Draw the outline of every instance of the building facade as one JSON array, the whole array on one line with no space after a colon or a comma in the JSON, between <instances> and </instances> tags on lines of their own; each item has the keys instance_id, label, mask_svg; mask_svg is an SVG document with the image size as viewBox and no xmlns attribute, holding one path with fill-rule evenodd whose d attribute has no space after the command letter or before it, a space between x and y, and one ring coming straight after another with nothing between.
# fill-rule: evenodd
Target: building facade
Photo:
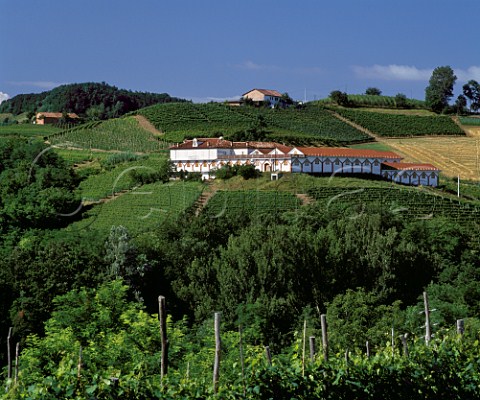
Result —
<instances>
[{"instance_id":1,"label":"building facade","mask_svg":"<svg viewBox=\"0 0 480 400\"><path fill-rule=\"evenodd\" d=\"M284 172L318 174L362 174L373 175L404 184L438 186L439 169L430 164L417 164L401 163L402 157L393 152L361 149L341 148L292 147L273 142L234 142L221 138L203 138L188 140L170 147L170 159L176 171L193 172L200 173L203 179L211 179L215 177L215 171L226 165L252 165L261 172Z\"/></svg>"}]
</instances>

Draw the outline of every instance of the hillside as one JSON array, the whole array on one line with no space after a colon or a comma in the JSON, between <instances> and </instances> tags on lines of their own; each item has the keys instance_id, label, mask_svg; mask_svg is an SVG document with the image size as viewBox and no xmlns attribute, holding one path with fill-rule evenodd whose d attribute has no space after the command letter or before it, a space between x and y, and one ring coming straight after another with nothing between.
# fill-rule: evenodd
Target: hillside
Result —
<instances>
[{"instance_id":1,"label":"hillside","mask_svg":"<svg viewBox=\"0 0 480 400\"><path fill-rule=\"evenodd\" d=\"M185 101L180 99L172 97L166 93L134 92L109 85L103 82L99 83L87 82L62 85L51 90L36 94L21 94L1 103L0 108L0 113L18 115L22 113L33 113L39 111L64 112L71 112L90 119L106 119L119 116L132 111L155 104L176 101Z\"/></svg>"},{"instance_id":2,"label":"hillside","mask_svg":"<svg viewBox=\"0 0 480 400\"><path fill-rule=\"evenodd\" d=\"M214 103L204 104L177 103L173 104L161 104L139 110L137 114L144 115L157 129L163 133L166 141L173 142L181 141L185 138L202 137L214 137L223 136L240 140L253 140L264 139L297 144L345 145L372 140L370 136L341 121L330 112L322 107L308 105L302 108L276 109L248 107L232 107L222 104Z\"/></svg>"}]
</instances>

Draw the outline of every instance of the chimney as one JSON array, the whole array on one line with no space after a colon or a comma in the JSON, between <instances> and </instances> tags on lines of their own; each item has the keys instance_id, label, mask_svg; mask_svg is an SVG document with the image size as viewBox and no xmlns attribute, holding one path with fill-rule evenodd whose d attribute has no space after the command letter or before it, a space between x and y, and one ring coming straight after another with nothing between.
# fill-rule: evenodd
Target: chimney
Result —
<instances>
[{"instance_id":1,"label":"chimney","mask_svg":"<svg viewBox=\"0 0 480 400\"><path fill-rule=\"evenodd\" d=\"M196 138L195 137L192 141L192 147L196 147L194 148L198 147L198 142Z\"/></svg>"}]
</instances>

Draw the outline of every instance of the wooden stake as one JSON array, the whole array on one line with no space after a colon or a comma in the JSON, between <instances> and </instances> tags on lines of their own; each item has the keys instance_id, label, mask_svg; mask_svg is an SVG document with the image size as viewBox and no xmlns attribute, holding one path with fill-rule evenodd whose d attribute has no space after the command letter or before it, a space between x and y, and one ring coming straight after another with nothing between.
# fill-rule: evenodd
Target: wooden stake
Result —
<instances>
[{"instance_id":1,"label":"wooden stake","mask_svg":"<svg viewBox=\"0 0 480 400\"><path fill-rule=\"evenodd\" d=\"M12 333L13 327L10 327L8 332L7 341L7 352L8 372L8 379L11 379L12 375L12 371L11 354L11 343Z\"/></svg>"},{"instance_id":2,"label":"wooden stake","mask_svg":"<svg viewBox=\"0 0 480 400\"><path fill-rule=\"evenodd\" d=\"M221 344L220 335L220 313L216 312L214 315L214 319L215 341L215 358L214 362L213 381L213 388L215 395L218 391L219 374L220 364Z\"/></svg>"},{"instance_id":3,"label":"wooden stake","mask_svg":"<svg viewBox=\"0 0 480 400\"><path fill-rule=\"evenodd\" d=\"M431 339L431 333L430 316L430 312L429 305L428 296L427 292L423 292L424 302L425 322L425 341L427 345L428 345Z\"/></svg>"},{"instance_id":4,"label":"wooden stake","mask_svg":"<svg viewBox=\"0 0 480 400\"><path fill-rule=\"evenodd\" d=\"M16 343L15 360L15 375L14 380L15 384L16 384L18 380L19 362L20 343L18 342Z\"/></svg>"},{"instance_id":5,"label":"wooden stake","mask_svg":"<svg viewBox=\"0 0 480 400\"><path fill-rule=\"evenodd\" d=\"M369 359L370 356L370 346L369 341L366 341L366 354Z\"/></svg>"},{"instance_id":6,"label":"wooden stake","mask_svg":"<svg viewBox=\"0 0 480 400\"><path fill-rule=\"evenodd\" d=\"M321 317L321 321L322 339L322 343L324 360L328 362L328 341L327 326L326 315L322 313Z\"/></svg>"},{"instance_id":7,"label":"wooden stake","mask_svg":"<svg viewBox=\"0 0 480 400\"><path fill-rule=\"evenodd\" d=\"M409 357L409 354L407 340L407 335L405 334L400 336L403 345L404 355L407 357Z\"/></svg>"},{"instance_id":8,"label":"wooden stake","mask_svg":"<svg viewBox=\"0 0 480 400\"><path fill-rule=\"evenodd\" d=\"M305 361L306 343L306 334L307 322L308 321L304 320L303 334L303 338L302 357L302 376L306 375L305 374Z\"/></svg>"},{"instance_id":9,"label":"wooden stake","mask_svg":"<svg viewBox=\"0 0 480 400\"><path fill-rule=\"evenodd\" d=\"M458 319L456 322L457 332L458 334L463 335L465 330L464 327L464 320L462 319Z\"/></svg>"},{"instance_id":10,"label":"wooden stake","mask_svg":"<svg viewBox=\"0 0 480 400\"><path fill-rule=\"evenodd\" d=\"M313 363L315 359L316 351L315 337L314 336L310 336L309 338L310 356L310 361Z\"/></svg>"},{"instance_id":11,"label":"wooden stake","mask_svg":"<svg viewBox=\"0 0 480 400\"><path fill-rule=\"evenodd\" d=\"M394 328L392 325L391 334L391 341L392 353L392 357L393 359L395 355L394 352Z\"/></svg>"},{"instance_id":12,"label":"wooden stake","mask_svg":"<svg viewBox=\"0 0 480 400\"><path fill-rule=\"evenodd\" d=\"M169 345L167 335L167 327L166 322L167 318L166 309L166 302L164 296L158 296L159 310L160 331L161 335L161 378L162 380L167 373L168 369L168 349Z\"/></svg>"},{"instance_id":13,"label":"wooden stake","mask_svg":"<svg viewBox=\"0 0 480 400\"><path fill-rule=\"evenodd\" d=\"M244 361L243 348L242 331L242 327L243 326L239 325L239 344L240 356L242 380L243 389L244 397L246 397L246 393L245 374L245 370Z\"/></svg>"},{"instance_id":14,"label":"wooden stake","mask_svg":"<svg viewBox=\"0 0 480 400\"><path fill-rule=\"evenodd\" d=\"M272 366L272 359L270 350L269 346L265 346L266 356L267 361L269 366Z\"/></svg>"},{"instance_id":15,"label":"wooden stake","mask_svg":"<svg viewBox=\"0 0 480 400\"><path fill-rule=\"evenodd\" d=\"M79 349L79 353L77 369L77 378L79 381L81 377L82 363L82 346L80 345Z\"/></svg>"}]
</instances>

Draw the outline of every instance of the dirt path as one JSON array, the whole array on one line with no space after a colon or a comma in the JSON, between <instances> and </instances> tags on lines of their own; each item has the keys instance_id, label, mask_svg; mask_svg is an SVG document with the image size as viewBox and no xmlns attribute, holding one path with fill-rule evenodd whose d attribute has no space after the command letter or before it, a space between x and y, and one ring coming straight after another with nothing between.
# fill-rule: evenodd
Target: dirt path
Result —
<instances>
[{"instance_id":1,"label":"dirt path","mask_svg":"<svg viewBox=\"0 0 480 400\"><path fill-rule=\"evenodd\" d=\"M165 134L164 133L155 128L155 127L148 119L141 115L135 115L134 117L138 122L141 127L156 136L162 136Z\"/></svg>"},{"instance_id":2,"label":"dirt path","mask_svg":"<svg viewBox=\"0 0 480 400\"><path fill-rule=\"evenodd\" d=\"M295 194L297 195L295 196L301 201L301 205L303 206L311 204L313 204L317 201L315 199L306 194L302 193Z\"/></svg>"},{"instance_id":3,"label":"dirt path","mask_svg":"<svg viewBox=\"0 0 480 400\"><path fill-rule=\"evenodd\" d=\"M344 117L335 112L332 112L332 115L338 119L344 122L358 130L376 139L377 141L381 141L381 140L378 135L375 134L371 131L363 127Z\"/></svg>"}]
</instances>

